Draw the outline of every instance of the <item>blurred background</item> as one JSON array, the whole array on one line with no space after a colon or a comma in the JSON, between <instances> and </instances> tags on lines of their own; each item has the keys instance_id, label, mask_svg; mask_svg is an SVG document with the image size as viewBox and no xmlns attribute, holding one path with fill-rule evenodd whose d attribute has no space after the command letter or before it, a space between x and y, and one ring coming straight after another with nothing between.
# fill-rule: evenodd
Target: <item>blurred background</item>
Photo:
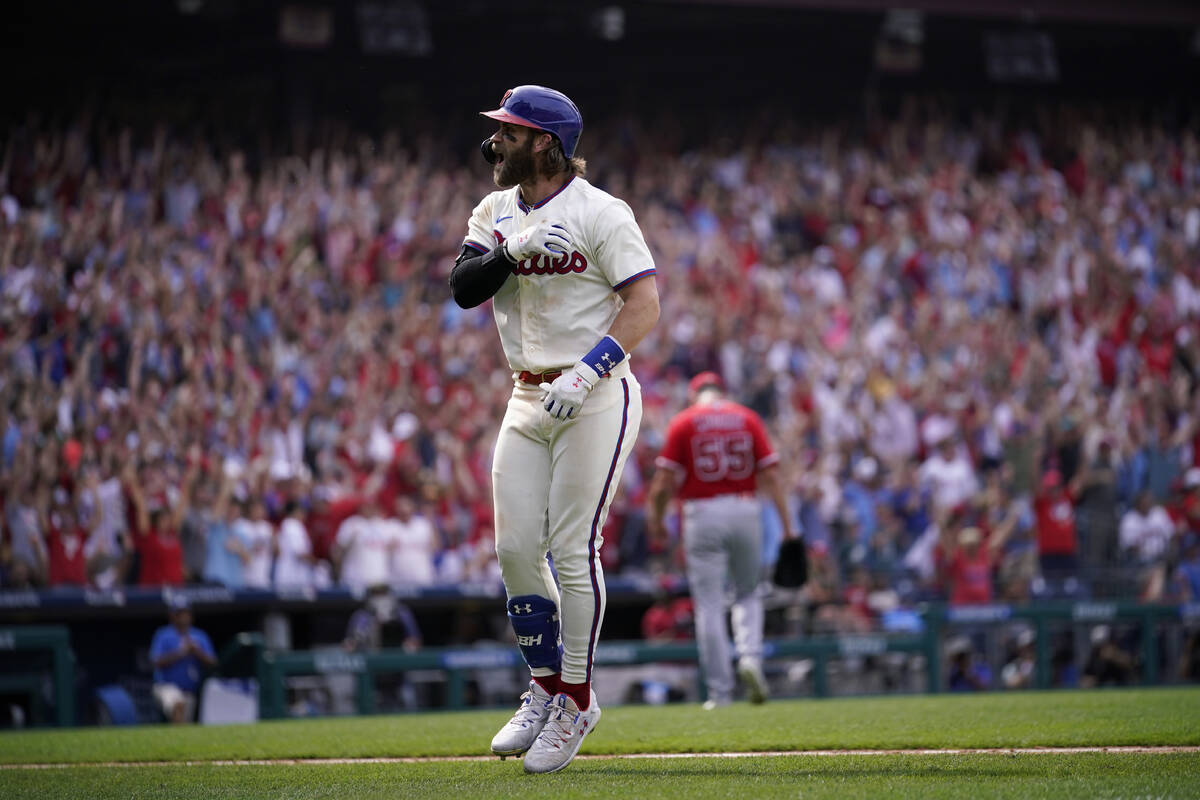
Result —
<instances>
[{"instance_id":1,"label":"blurred background","mask_svg":"<svg viewBox=\"0 0 1200 800\"><path fill-rule=\"evenodd\" d=\"M479 115L513 85L539 82L568 93L582 109L588 180L630 202L656 259L664 315L633 357L647 412L603 537L609 601L600 661L607 703L698 699L691 616L675 519L668 547L650 547L644 531L645 488L667 419L685 405L687 379L710 368L769 423L810 558L809 582L796 591L765 585L773 689L781 696L1196 681L1200 675L1200 185L1200 6L1181 0L886 2L522 2L142 0L95 5L45 0L7 9L0 114L0 650L0 721L8 725L162 719L151 698L151 638L181 596L216 650L213 709L252 706L265 717L510 703L524 683L505 616L491 533L490 452L511 384L490 312L455 307L445 285L472 207L492 186L477 143L493 130ZM766 508L768 576L780 523Z\"/></svg>"}]
</instances>

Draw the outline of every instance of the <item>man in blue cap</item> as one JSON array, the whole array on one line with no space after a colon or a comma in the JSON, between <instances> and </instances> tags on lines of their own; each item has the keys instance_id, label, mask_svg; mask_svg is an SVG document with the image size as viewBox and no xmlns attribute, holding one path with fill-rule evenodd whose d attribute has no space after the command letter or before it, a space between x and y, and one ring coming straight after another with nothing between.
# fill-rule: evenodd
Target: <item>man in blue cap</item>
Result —
<instances>
[{"instance_id":1,"label":"man in blue cap","mask_svg":"<svg viewBox=\"0 0 1200 800\"><path fill-rule=\"evenodd\" d=\"M149 656L154 667L153 680L153 694L165 717L174 724L193 721L196 702L196 692L201 682L202 668L210 668L216 664L216 657L210 639L203 631L193 627L190 604L186 596L174 593L167 601L170 624L157 629L152 641Z\"/></svg>"}]
</instances>

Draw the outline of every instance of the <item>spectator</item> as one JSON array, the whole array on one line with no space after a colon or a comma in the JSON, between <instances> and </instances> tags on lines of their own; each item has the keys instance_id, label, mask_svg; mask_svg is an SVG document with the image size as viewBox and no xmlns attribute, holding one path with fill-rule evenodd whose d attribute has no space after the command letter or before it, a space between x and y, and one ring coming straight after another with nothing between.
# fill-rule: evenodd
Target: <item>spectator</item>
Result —
<instances>
[{"instance_id":1,"label":"spectator","mask_svg":"<svg viewBox=\"0 0 1200 800\"><path fill-rule=\"evenodd\" d=\"M44 533L44 522L41 509L46 508L44 497L35 497L35 493L45 495L45 491L33 490L30 477L23 477L18 480L17 490L12 500L5 506L5 521L8 533L8 543L10 570L14 576L11 580L18 586L18 576L23 576L22 582L35 585L44 584L47 574L48 556Z\"/></svg>"},{"instance_id":2,"label":"spectator","mask_svg":"<svg viewBox=\"0 0 1200 800\"><path fill-rule=\"evenodd\" d=\"M843 500L853 511L858 527L858 535L854 544L869 546L875 536L878 525L878 515L875 507L885 498L878 486L879 467L875 459L869 456L861 459L853 466L851 479L843 487Z\"/></svg>"},{"instance_id":3,"label":"spectator","mask_svg":"<svg viewBox=\"0 0 1200 800\"><path fill-rule=\"evenodd\" d=\"M976 658L968 639L964 636L953 639L947 644L949 659L949 668L947 674L949 690L953 692L982 691L990 688L992 677L990 668L984 660Z\"/></svg>"},{"instance_id":4,"label":"spectator","mask_svg":"<svg viewBox=\"0 0 1200 800\"><path fill-rule=\"evenodd\" d=\"M190 583L203 582L208 555L207 533L216 520L215 505L218 488L210 481L202 477L197 483L194 492L194 497L190 502L181 524L180 535L183 558L185 580Z\"/></svg>"},{"instance_id":5,"label":"spectator","mask_svg":"<svg viewBox=\"0 0 1200 800\"><path fill-rule=\"evenodd\" d=\"M333 550L334 562L338 570L339 583L357 592L366 592L370 586L391 586L392 555L395 545L394 530L383 517L376 498L368 496L363 502L360 514L356 514L345 520L339 528Z\"/></svg>"},{"instance_id":6,"label":"spectator","mask_svg":"<svg viewBox=\"0 0 1200 800\"><path fill-rule=\"evenodd\" d=\"M405 495L398 498L396 504L396 517L392 522L392 535L395 539L392 554L391 576L396 585L408 588L419 588L432 585L435 580L436 570L434 561L437 544L435 531L430 521L425 517L416 513L415 501L409 496Z\"/></svg>"},{"instance_id":7,"label":"spectator","mask_svg":"<svg viewBox=\"0 0 1200 800\"><path fill-rule=\"evenodd\" d=\"M244 568L251 557L234 528L237 517L237 509L231 501L231 481L223 475L219 487L205 534L206 554L203 576L206 581L224 586L232 590L240 589L244 584Z\"/></svg>"},{"instance_id":8,"label":"spectator","mask_svg":"<svg viewBox=\"0 0 1200 800\"><path fill-rule=\"evenodd\" d=\"M301 518L300 507L292 500L285 508L285 516L280 525L276 547L277 551L274 566L274 584L277 589L313 589L318 587L319 583L316 567L316 561L312 555L312 548L308 533Z\"/></svg>"},{"instance_id":9,"label":"spectator","mask_svg":"<svg viewBox=\"0 0 1200 800\"><path fill-rule=\"evenodd\" d=\"M1200 467L1193 467L1185 473L1183 481L1183 495L1178 504L1178 516L1180 529L1200 536Z\"/></svg>"},{"instance_id":10,"label":"spectator","mask_svg":"<svg viewBox=\"0 0 1200 800\"><path fill-rule=\"evenodd\" d=\"M180 522L188 507L187 492L180 492L173 506L167 507L163 498L156 498L156 506L150 507L142 481L134 472L133 462L129 463L123 484L133 510L135 521L135 545L138 557L138 584L142 586L180 586L184 581L182 551L179 535Z\"/></svg>"},{"instance_id":11,"label":"spectator","mask_svg":"<svg viewBox=\"0 0 1200 800\"><path fill-rule=\"evenodd\" d=\"M934 509L952 509L968 502L979 488L979 484L974 468L968 458L965 450L960 447L952 434L946 432L937 444L937 451L922 463L919 474L921 485L930 491Z\"/></svg>"},{"instance_id":12,"label":"spectator","mask_svg":"<svg viewBox=\"0 0 1200 800\"><path fill-rule=\"evenodd\" d=\"M86 534L77 522L73 507L69 504L64 504L51 513L48 540L48 582L50 586L88 586L87 560L85 553Z\"/></svg>"},{"instance_id":13,"label":"spectator","mask_svg":"<svg viewBox=\"0 0 1200 800\"><path fill-rule=\"evenodd\" d=\"M85 555L88 560L89 583L100 589L111 589L124 582L129 569L134 547L126 526L127 518L120 478L114 470L113 450L109 449L105 451L105 465L88 464L83 468L84 484L81 496L81 504L90 523L90 530L85 548ZM102 479L103 473L111 476Z\"/></svg>"},{"instance_id":14,"label":"spectator","mask_svg":"<svg viewBox=\"0 0 1200 800\"><path fill-rule=\"evenodd\" d=\"M1033 631L1027 629L1021 631L1016 638L1015 645L1015 651L1010 659L1001 670L1001 680L1005 689L1028 689L1033 688L1036 668L1036 662L1034 646L1035 636Z\"/></svg>"},{"instance_id":15,"label":"spectator","mask_svg":"<svg viewBox=\"0 0 1200 800\"><path fill-rule=\"evenodd\" d=\"M362 501L355 495L349 493L334 500L332 496L335 490L327 487L317 487L311 494L311 505L305 523L312 545L314 558L323 561L332 561L333 550L339 528L344 521L355 515Z\"/></svg>"},{"instance_id":16,"label":"spectator","mask_svg":"<svg viewBox=\"0 0 1200 800\"><path fill-rule=\"evenodd\" d=\"M1043 465L1054 463L1069 486L1095 466L1105 437L1116 479L1078 482L1075 556L1090 568L1123 569L1112 549L1123 507L1147 487L1163 500L1196 458L1200 306L1191 260L1199 245L1194 180L1200 160L1188 128L1103 118L1066 104L1019 122L1002 111L977 111L978 125L963 126L932 102L920 114L798 131L771 141L690 142L665 152L655 136L596 120L595 181L627 188L662 270L677 275L683 290L664 296L661 328L638 349L637 373L647 398L644 433L660 429L683 399L682 374L718 365L758 410L774 434L804 460L804 529L820 532L840 517L844 469L871 455L905 525L907 544L933 528L928 512L972 495L909 479L906 459L955 431L954 453L975 477L999 460L1011 470L1011 495L1036 495ZM240 496L261 498L274 515L289 498L315 509L308 523L316 558L328 558L335 534L357 506L376 465L387 473L389 498L432 483L439 500L430 513L446 578L495 582L487 507L489 421L500 416L493 384L508 380L484 317L452 309L437 262L459 246L451 231L466 212L459 192L438 190L463 179L457 162L425 147L418 170L400 138L390 134L359 148L355 137L318 136L296 149L254 143L254 153L233 156L240 143L199 148L164 124L146 136L100 114L64 123L19 126L9 138L9 174L0 233L0 410L0 473L9 550L4 586L45 584L52 487L81 487L77 515L90 532L85 550L95 585L109 589L133 578L120 465L147 477L146 508L173 508L193 445L231 475ZM211 487L200 482L185 527L185 574L197 570L198 518ZM635 179L617 149L628 142L655 162ZM1051 155L1061 149L1079 154L1066 166ZM1022 148L1001 145L1019 125ZM639 525L632 514L612 541ZM930 500L909 488L943 488ZM796 130L785 118L770 130Z\"/></svg>"},{"instance_id":17,"label":"spectator","mask_svg":"<svg viewBox=\"0 0 1200 800\"><path fill-rule=\"evenodd\" d=\"M1130 509L1121 517L1119 533L1121 550L1123 555L1142 565L1153 565L1164 561L1175 527L1173 521L1165 508L1156 502L1152 493L1147 489L1138 495L1134 507Z\"/></svg>"},{"instance_id":18,"label":"spectator","mask_svg":"<svg viewBox=\"0 0 1200 800\"><path fill-rule=\"evenodd\" d=\"M1111 439L1105 438L1099 441L1096 456L1084 468L1078 482L1080 493L1077 509L1078 532L1081 540L1082 563L1086 568L1094 569L1112 566L1118 563L1118 514L1117 472Z\"/></svg>"},{"instance_id":19,"label":"spectator","mask_svg":"<svg viewBox=\"0 0 1200 800\"><path fill-rule=\"evenodd\" d=\"M643 639L653 642L689 641L694 638L694 609L691 597L685 594L676 596L664 585L660 585L654 596L652 604L643 614L640 626Z\"/></svg>"},{"instance_id":20,"label":"spectator","mask_svg":"<svg viewBox=\"0 0 1200 800\"><path fill-rule=\"evenodd\" d=\"M1180 602L1200 602L1200 534L1194 533L1189 533L1182 537L1180 549L1181 555L1176 571L1174 593L1176 599Z\"/></svg>"},{"instance_id":21,"label":"spectator","mask_svg":"<svg viewBox=\"0 0 1200 800\"><path fill-rule=\"evenodd\" d=\"M401 644L406 651L413 652L421 647L422 637L415 618L408 607L397 600L387 587L377 585L368 589L363 607L354 612L351 616L343 642L344 649L355 652L369 652L379 650L383 642L383 626L395 622L402 628Z\"/></svg>"},{"instance_id":22,"label":"spectator","mask_svg":"<svg viewBox=\"0 0 1200 800\"><path fill-rule=\"evenodd\" d=\"M233 531L245 553L242 578L243 587L251 589L271 589L271 571L274 546L274 529L267 517L265 504L260 497L248 497L241 505L241 515L233 523Z\"/></svg>"},{"instance_id":23,"label":"spectator","mask_svg":"<svg viewBox=\"0 0 1200 800\"><path fill-rule=\"evenodd\" d=\"M170 623L157 629L150 647L149 656L154 668L153 687L154 698L167 720L173 723L185 723L193 720L196 706L196 694L201 682L202 671L216 665L216 656L209 638L205 632L192 626L192 616L189 602L184 595L174 594L168 599L168 616Z\"/></svg>"},{"instance_id":24,"label":"spectator","mask_svg":"<svg viewBox=\"0 0 1200 800\"><path fill-rule=\"evenodd\" d=\"M1034 507L1039 558L1042 575L1048 580L1057 581L1074 576L1078 566L1074 500L1070 490L1063 483L1061 474L1054 468L1045 472L1040 481L1038 494L1034 497Z\"/></svg>"},{"instance_id":25,"label":"spectator","mask_svg":"<svg viewBox=\"0 0 1200 800\"><path fill-rule=\"evenodd\" d=\"M951 605L981 605L993 603L994 594L993 577L998 561L998 557L1016 524L1015 514L992 531L985 542L981 530L973 525L956 529L948 524L941 543L949 592L949 597Z\"/></svg>"},{"instance_id":26,"label":"spectator","mask_svg":"<svg viewBox=\"0 0 1200 800\"><path fill-rule=\"evenodd\" d=\"M875 614L868 601L874 586L869 570L865 567L859 566L854 568L842 594L844 606L843 629L865 632L875 627Z\"/></svg>"},{"instance_id":27,"label":"spectator","mask_svg":"<svg viewBox=\"0 0 1200 800\"><path fill-rule=\"evenodd\" d=\"M1091 648L1081 675L1080 685L1085 688L1100 686L1129 685L1135 681L1134 659L1113 640L1110 628L1106 625L1096 625L1091 632Z\"/></svg>"},{"instance_id":28,"label":"spectator","mask_svg":"<svg viewBox=\"0 0 1200 800\"><path fill-rule=\"evenodd\" d=\"M1183 446L1188 437L1188 429L1181 425L1173 427L1164 410L1157 409L1153 419L1148 426L1152 431L1145 436L1143 445L1139 453L1145 464L1145 488L1151 492L1155 500L1164 501L1168 498L1171 488L1182 475L1183 469ZM1161 321L1156 321L1155 326L1161 325Z\"/></svg>"}]
</instances>

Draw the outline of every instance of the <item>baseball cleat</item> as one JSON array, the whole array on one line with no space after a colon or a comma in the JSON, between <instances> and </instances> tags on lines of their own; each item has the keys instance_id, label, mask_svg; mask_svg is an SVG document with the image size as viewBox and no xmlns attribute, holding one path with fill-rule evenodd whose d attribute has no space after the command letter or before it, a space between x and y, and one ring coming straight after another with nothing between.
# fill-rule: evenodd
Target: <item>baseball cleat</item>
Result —
<instances>
[{"instance_id":1,"label":"baseball cleat","mask_svg":"<svg viewBox=\"0 0 1200 800\"><path fill-rule=\"evenodd\" d=\"M595 693L591 692L589 709L583 711L579 710L574 700L568 695L561 693L555 696L551 716L524 758L524 770L529 773L552 773L563 769L571 763L579 749L585 736L594 730L601 716L601 712Z\"/></svg>"},{"instance_id":2,"label":"baseball cleat","mask_svg":"<svg viewBox=\"0 0 1200 800\"><path fill-rule=\"evenodd\" d=\"M494 737L491 743L491 751L503 759L511 755L520 755L528 751L542 730L551 714L553 698L535 681L530 680L528 691L521 696L521 705L513 716Z\"/></svg>"},{"instance_id":3,"label":"baseball cleat","mask_svg":"<svg viewBox=\"0 0 1200 800\"><path fill-rule=\"evenodd\" d=\"M738 674L746 688L748 701L754 704L763 704L769 696L769 689L760 663L757 659L743 658L738 661Z\"/></svg>"}]
</instances>

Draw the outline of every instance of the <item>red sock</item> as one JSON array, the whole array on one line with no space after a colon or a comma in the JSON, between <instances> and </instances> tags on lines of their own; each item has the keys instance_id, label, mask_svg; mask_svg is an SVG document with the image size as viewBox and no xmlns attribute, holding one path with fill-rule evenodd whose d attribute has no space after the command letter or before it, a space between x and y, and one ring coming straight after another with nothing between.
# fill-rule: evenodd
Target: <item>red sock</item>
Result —
<instances>
[{"instance_id":1,"label":"red sock","mask_svg":"<svg viewBox=\"0 0 1200 800\"><path fill-rule=\"evenodd\" d=\"M590 682L578 683L568 683L560 679L559 684L559 692L565 693L573 699L579 710L586 710L590 704Z\"/></svg>"},{"instance_id":2,"label":"red sock","mask_svg":"<svg viewBox=\"0 0 1200 800\"><path fill-rule=\"evenodd\" d=\"M545 691L552 697L560 691L560 675L557 673L545 676L531 676L532 680L538 684Z\"/></svg>"}]
</instances>

